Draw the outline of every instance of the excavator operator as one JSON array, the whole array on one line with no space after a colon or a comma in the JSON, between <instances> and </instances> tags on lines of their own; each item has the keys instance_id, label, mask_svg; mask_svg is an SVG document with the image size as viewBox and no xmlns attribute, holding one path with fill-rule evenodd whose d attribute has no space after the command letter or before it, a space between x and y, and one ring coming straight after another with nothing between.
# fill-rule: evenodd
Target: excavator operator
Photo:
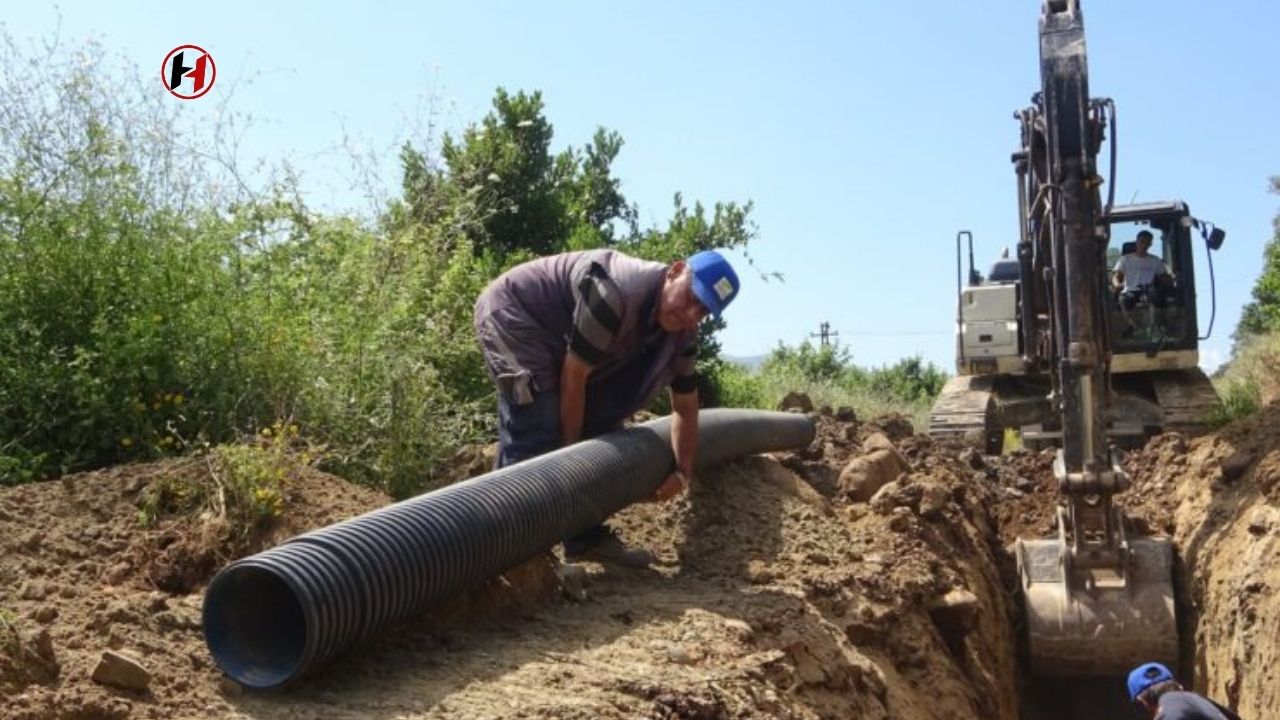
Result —
<instances>
[{"instance_id":1,"label":"excavator operator","mask_svg":"<svg viewBox=\"0 0 1280 720\"><path fill-rule=\"evenodd\" d=\"M1149 253L1153 240L1153 234L1148 230L1142 230L1136 235L1136 251L1121 256L1113 269L1113 284L1120 292L1120 301L1126 310L1132 309L1144 295L1158 307L1163 307L1165 303L1164 294L1154 290L1171 283L1172 279L1167 266L1162 259Z\"/></svg>"}]
</instances>

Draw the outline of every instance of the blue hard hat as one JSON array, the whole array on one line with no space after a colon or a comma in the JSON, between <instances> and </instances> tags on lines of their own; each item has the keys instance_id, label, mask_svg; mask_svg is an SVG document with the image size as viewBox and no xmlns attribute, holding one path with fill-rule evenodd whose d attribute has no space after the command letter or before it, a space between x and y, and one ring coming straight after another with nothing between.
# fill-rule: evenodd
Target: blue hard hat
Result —
<instances>
[{"instance_id":1,"label":"blue hard hat","mask_svg":"<svg viewBox=\"0 0 1280 720\"><path fill-rule=\"evenodd\" d=\"M692 289L700 301L712 315L718 318L723 310L736 296L740 287L738 276L726 259L714 250L700 251L686 261L693 274Z\"/></svg>"},{"instance_id":2,"label":"blue hard hat","mask_svg":"<svg viewBox=\"0 0 1280 720\"><path fill-rule=\"evenodd\" d=\"M1162 682L1175 679L1170 670L1162 664L1153 662L1139 666L1129 673L1127 684L1130 697L1132 701L1136 701L1139 695L1148 688Z\"/></svg>"}]
</instances>

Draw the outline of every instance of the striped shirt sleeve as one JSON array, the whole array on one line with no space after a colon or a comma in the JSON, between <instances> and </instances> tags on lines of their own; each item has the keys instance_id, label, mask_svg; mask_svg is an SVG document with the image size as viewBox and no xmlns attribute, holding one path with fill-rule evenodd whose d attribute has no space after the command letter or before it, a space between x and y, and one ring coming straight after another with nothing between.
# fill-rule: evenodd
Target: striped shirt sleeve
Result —
<instances>
[{"instance_id":1,"label":"striped shirt sleeve","mask_svg":"<svg viewBox=\"0 0 1280 720\"><path fill-rule=\"evenodd\" d=\"M575 303L574 320L568 349L588 365L595 366L605 360L621 327L624 311L622 292L599 263L591 262L575 283Z\"/></svg>"},{"instance_id":2,"label":"striped shirt sleeve","mask_svg":"<svg viewBox=\"0 0 1280 720\"><path fill-rule=\"evenodd\" d=\"M676 375L671 384L672 391L677 394L684 394L695 391L697 387L696 360L696 342L691 338L687 345L683 348L676 360Z\"/></svg>"}]
</instances>

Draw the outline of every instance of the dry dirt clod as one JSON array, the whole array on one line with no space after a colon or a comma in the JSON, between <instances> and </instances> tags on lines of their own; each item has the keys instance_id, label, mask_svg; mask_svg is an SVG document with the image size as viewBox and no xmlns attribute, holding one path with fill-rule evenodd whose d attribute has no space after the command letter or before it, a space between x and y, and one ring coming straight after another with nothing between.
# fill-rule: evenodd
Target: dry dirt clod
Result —
<instances>
[{"instance_id":1,"label":"dry dirt clod","mask_svg":"<svg viewBox=\"0 0 1280 720\"><path fill-rule=\"evenodd\" d=\"M842 471L838 481L839 489L851 500L857 502L867 502L884 486L896 480L911 469L896 449L881 448L850 461Z\"/></svg>"},{"instance_id":2,"label":"dry dirt clod","mask_svg":"<svg viewBox=\"0 0 1280 720\"><path fill-rule=\"evenodd\" d=\"M889 522L889 528L896 532L904 532L911 528L911 523L912 513L908 507L900 506L893 509Z\"/></svg>"},{"instance_id":3,"label":"dry dirt clod","mask_svg":"<svg viewBox=\"0 0 1280 720\"><path fill-rule=\"evenodd\" d=\"M689 665L696 662L695 654L682 644L673 643L667 647L666 652L667 659L675 664L684 665Z\"/></svg>"},{"instance_id":4,"label":"dry dirt clod","mask_svg":"<svg viewBox=\"0 0 1280 720\"><path fill-rule=\"evenodd\" d=\"M959 460L974 470L981 470L986 468L986 463L982 455L975 449L970 447L962 450L959 456Z\"/></svg>"},{"instance_id":5,"label":"dry dirt clod","mask_svg":"<svg viewBox=\"0 0 1280 720\"><path fill-rule=\"evenodd\" d=\"M589 598L585 586L586 572L582 567L573 564L561 563L556 570L556 574L562 594L570 600L577 602L584 602Z\"/></svg>"},{"instance_id":6,"label":"dry dirt clod","mask_svg":"<svg viewBox=\"0 0 1280 720\"><path fill-rule=\"evenodd\" d=\"M935 520L941 518L950 500L950 495L946 489L938 485L930 484L924 487L919 506L919 514L926 519Z\"/></svg>"},{"instance_id":7,"label":"dry dirt clod","mask_svg":"<svg viewBox=\"0 0 1280 720\"><path fill-rule=\"evenodd\" d=\"M163 630L195 630L200 628L200 621L198 617L194 617L183 611L164 611L158 613L153 617L156 625Z\"/></svg>"},{"instance_id":8,"label":"dry dirt clod","mask_svg":"<svg viewBox=\"0 0 1280 720\"><path fill-rule=\"evenodd\" d=\"M753 627L748 623L741 620L732 619L724 621L724 627L727 632L741 642L745 643L750 641L754 633Z\"/></svg>"},{"instance_id":9,"label":"dry dirt clod","mask_svg":"<svg viewBox=\"0 0 1280 720\"><path fill-rule=\"evenodd\" d=\"M915 434L914 427L907 416L899 414L887 414L874 419L874 424L884 432L891 440L898 441L911 437Z\"/></svg>"},{"instance_id":10,"label":"dry dirt clod","mask_svg":"<svg viewBox=\"0 0 1280 720\"><path fill-rule=\"evenodd\" d=\"M936 624L961 630L966 632L972 628L978 612L980 603L978 597L969 590L962 588L953 588L933 603L930 608L930 614Z\"/></svg>"},{"instance_id":11,"label":"dry dirt clod","mask_svg":"<svg viewBox=\"0 0 1280 720\"><path fill-rule=\"evenodd\" d=\"M793 391L786 394L778 404L777 409L781 411L796 411L806 413L813 412L814 408L812 401L807 394Z\"/></svg>"},{"instance_id":12,"label":"dry dirt clod","mask_svg":"<svg viewBox=\"0 0 1280 720\"><path fill-rule=\"evenodd\" d=\"M878 432L873 432L866 437L862 444L862 449L864 453L871 453L877 450L883 449L896 451L897 449L893 442L884 433Z\"/></svg>"},{"instance_id":13,"label":"dry dirt clod","mask_svg":"<svg viewBox=\"0 0 1280 720\"><path fill-rule=\"evenodd\" d=\"M34 530L22 537L19 543L19 548L24 548L30 550L36 550L43 544L45 535L39 531Z\"/></svg>"},{"instance_id":14,"label":"dry dirt clod","mask_svg":"<svg viewBox=\"0 0 1280 720\"><path fill-rule=\"evenodd\" d=\"M772 582L777 576L770 567L768 563L757 559L753 559L748 562L745 573L745 575L750 583L757 584L766 584Z\"/></svg>"},{"instance_id":15,"label":"dry dirt clod","mask_svg":"<svg viewBox=\"0 0 1280 720\"><path fill-rule=\"evenodd\" d=\"M218 683L218 690L224 697L231 698L238 697L243 694L243 687L237 682L229 677L223 676Z\"/></svg>"},{"instance_id":16,"label":"dry dirt clod","mask_svg":"<svg viewBox=\"0 0 1280 720\"><path fill-rule=\"evenodd\" d=\"M60 664L56 655L52 638L50 631L46 628L40 630L30 642L31 659L46 673L50 676L56 676L60 670Z\"/></svg>"},{"instance_id":17,"label":"dry dirt clod","mask_svg":"<svg viewBox=\"0 0 1280 720\"><path fill-rule=\"evenodd\" d=\"M1233 482L1242 476L1253 462L1254 458L1252 454L1246 451L1239 451L1223 459L1220 463L1223 479L1227 483Z\"/></svg>"},{"instance_id":18,"label":"dry dirt clod","mask_svg":"<svg viewBox=\"0 0 1280 720\"><path fill-rule=\"evenodd\" d=\"M118 651L105 650L92 674L92 680L98 683L132 691L144 691L149 687L152 675L139 659Z\"/></svg>"},{"instance_id":19,"label":"dry dirt clod","mask_svg":"<svg viewBox=\"0 0 1280 720\"><path fill-rule=\"evenodd\" d=\"M19 593L19 597L24 600L39 601L43 600L48 593L45 583L33 580L25 583Z\"/></svg>"}]
</instances>

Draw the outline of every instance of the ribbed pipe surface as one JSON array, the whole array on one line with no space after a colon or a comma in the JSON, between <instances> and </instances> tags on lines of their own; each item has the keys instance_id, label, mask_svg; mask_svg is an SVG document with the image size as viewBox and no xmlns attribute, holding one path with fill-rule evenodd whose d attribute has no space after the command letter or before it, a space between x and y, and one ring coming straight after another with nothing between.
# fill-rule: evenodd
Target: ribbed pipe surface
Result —
<instances>
[{"instance_id":1,"label":"ribbed pipe surface","mask_svg":"<svg viewBox=\"0 0 1280 720\"><path fill-rule=\"evenodd\" d=\"M276 548L236 561L217 574L206 591L202 618L206 641L218 666L241 685L267 689L293 680L395 621L427 608L434 602L475 585L599 523L617 511L647 498L674 468L668 417L574 445L293 538ZM749 454L805 447L815 435L812 421L803 415L745 410L708 410L699 414L699 471Z\"/></svg>"}]
</instances>

